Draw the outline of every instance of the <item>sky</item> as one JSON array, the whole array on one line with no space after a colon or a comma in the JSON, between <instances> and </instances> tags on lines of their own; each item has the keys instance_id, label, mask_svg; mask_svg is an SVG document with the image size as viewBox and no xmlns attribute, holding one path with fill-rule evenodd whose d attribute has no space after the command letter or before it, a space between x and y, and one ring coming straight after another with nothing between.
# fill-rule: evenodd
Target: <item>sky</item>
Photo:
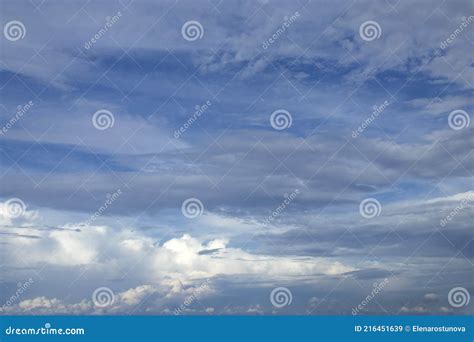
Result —
<instances>
[{"instance_id":1,"label":"sky","mask_svg":"<svg viewBox=\"0 0 474 342\"><path fill-rule=\"evenodd\" d=\"M474 3L470 1L217 1L90 1L0 0L0 314L305 315L343 315L472 314L474 189L473 184L473 83Z\"/></svg>"}]
</instances>

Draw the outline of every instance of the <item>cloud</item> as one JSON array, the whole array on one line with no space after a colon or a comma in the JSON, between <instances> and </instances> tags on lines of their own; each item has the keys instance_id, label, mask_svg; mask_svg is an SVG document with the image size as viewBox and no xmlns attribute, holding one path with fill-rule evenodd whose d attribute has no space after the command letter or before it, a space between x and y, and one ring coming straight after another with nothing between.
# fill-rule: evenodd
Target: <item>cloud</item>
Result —
<instances>
[{"instance_id":1,"label":"cloud","mask_svg":"<svg viewBox=\"0 0 474 342\"><path fill-rule=\"evenodd\" d=\"M33 265L45 262L52 265L71 266L88 265L98 271L107 269L109 274L119 276L121 269L130 258L143 261L142 274L149 274L149 280L159 281L165 277L173 277L183 281L222 275L250 275L274 278L298 276L310 276L316 274L341 274L355 269L336 261L332 262L323 258L304 258L288 256L279 257L275 256L252 254L238 248L227 247L223 239L212 240L205 244L189 235L185 234L178 238L172 238L160 245L156 245L152 238L129 231L118 231L105 227L88 227L80 231L64 230L51 231L40 234L41 238L33 240L18 237L12 240L3 253L10 265L28 264ZM20 250L28 249L30 253L23 255L21 259L15 261L13 249ZM216 249L212 254L201 253L202 250ZM26 227L22 230L30 231Z\"/></svg>"},{"instance_id":2,"label":"cloud","mask_svg":"<svg viewBox=\"0 0 474 342\"><path fill-rule=\"evenodd\" d=\"M400 310L403 313L408 313L425 314L429 312L429 310L428 309L422 306L408 307L403 306Z\"/></svg>"},{"instance_id":3,"label":"cloud","mask_svg":"<svg viewBox=\"0 0 474 342\"><path fill-rule=\"evenodd\" d=\"M425 294L423 298L427 301L437 301L438 299L438 295L435 293L429 293Z\"/></svg>"},{"instance_id":4,"label":"cloud","mask_svg":"<svg viewBox=\"0 0 474 342\"><path fill-rule=\"evenodd\" d=\"M472 23L444 48L440 46L472 11L468 3L432 2L389 3L360 0L352 3L263 1L207 3L164 1L97 3L49 3L9 2L2 7L1 18L21 20L27 30L25 38L15 42L2 39L0 130L0 239L5 302L16 291L17 282L35 276L35 283L15 303L12 312L121 313L171 313L208 278L210 291L183 309L184 313L242 314L274 313L268 297L273 286L291 286L296 304L287 312L350 314L349 309L365 298L374 281L387 277L399 293L386 288L368 312L399 313L401 302L409 313L451 312L430 302L431 293L443 298L450 278L469 288L473 253L472 236L472 178L472 126L457 131L449 128L448 113L462 108L472 117L472 60L466 51L473 28ZM106 310L96 308L91 301L92 292L103 285L114 291L116 303ZM276 132L269 123L271 113L281 108L292 114L292 127ZM192 42L182 38L181 27L188 20L198 20L205 30L202 39ZM359 215L359 205L365 198L376 198L382 205L381 215L370 220ZM181 215L181 203L191 197L199 198L204 207L203 214L192 220ZM101 108L113 113L114 126L106 130L95 129L91 117ZM374 19L381 28L380 38L368 42L359 35L360 25ZM2 214L9 198L21 198L27 209L18 219ZM84 46L118 10L123 15L90 49ZM178 139L173 133L192 119L198 105L213 103ZM385 100L391 103L354 139L352 135ZM300 16L265 49L262 45L297 11ZM123 194L96 218L89 220L119 188ZM20 105L32 100L35 105L11 126ZM287 205L284 200L297 189L300 193ZM278 215L269 222L265 220L276 211ZM439 224L450 215L448 225Z\"/></svg>"},{"instance_id":5,"label":"cloud","mask_svg":"<svg viewBox=\"0 0 474 342\"><path fill-rule=\"evenodd\" d=\"M39 229L30 222L20 226L9 226L7 230L39 235L38 239L28 239L18 235L10 237L1 252L2 258L15 271L10 274L10 278L14 279L28 273L30 267L43 273L44 278L54 277L55 269L62 270L62 281L85 297L76 303L56 297L48 297L46 293L20 302L6 309L10 312L65 312L69 313L92 312L96 310L87 298L93 294L87 289L80 290L75 284L83 276L88 278L88 288L104 286L104 278L117 279L133 272L133 280L126 283L137 285L116 293L116 302L109 312L127 312L149 297L155 298L159 303L168 302L193 293L203 279L215 279L223 277L229 280L244 277L253 278L258 281L273 282L284 280L310 279L324 275L340 275L356 269L351 266L338 261L317 257L301 257L289 255L276 256L246 252L242 249L228 246L231 241L225 237L204 242L187 234L167 240L158 244L156 239L139 232L123 229L115 229L105 226L81 226L79 230L70 225L65 229ZM219 289L212 286L206 292L200 291L200 295L209 294ZM26 296L42 290L34 287L22 296ZM83 270L78 279L76 271L68 275L68 270ZM107 285L117 290L117 285L107 279ZM161 304L150 305L150 309L157 310ZM27 249L29 253L16 253ZM211 249L213 253L201 253Z\"/></svg>"}]
</instances>

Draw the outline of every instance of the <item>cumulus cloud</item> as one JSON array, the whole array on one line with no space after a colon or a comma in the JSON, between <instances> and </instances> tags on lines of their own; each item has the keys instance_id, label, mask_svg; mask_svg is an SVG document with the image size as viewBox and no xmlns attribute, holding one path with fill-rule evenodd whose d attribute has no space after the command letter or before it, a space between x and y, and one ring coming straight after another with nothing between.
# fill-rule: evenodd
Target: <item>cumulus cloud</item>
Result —
<instances>
[{"instance_id":1,"label":"cumulus cloud","mask_svg":"<svg viewBox=\"0 0 474 342\"><path fill-rule=\"evenodd\" d=\"M129 231L115 231L107 227L88 227L80 231L72 230L51 231L41 234L41 239L25 239L20 237L13 239L2 253L10 265L33 265L45 262L54 265L66 266L89 265L93 268L108 270L109 274L118 276L127 259L141 260L143 272L148 274L151 280L159 281L163 277L174 277L183 281L220 275L252 275L278 278L319 274L341 274L355 269L338 261L332 261L322 258L307 258L287 256L276 256L253 254L238 248L227 247L225 239L217 239L204 243L187 234L169 240L160 245L156 245L152 238ZM30 250L19 261L14 258L13 250ZM216 250L211 255L199 253L206 250ZM31 232L35 230L25 227L21 231Z\"/></svg>"},{"instance_id":2,"label":"cumulus cloud","mask_svg":"<svg viewBox=\"0 0 474 342\"><path fill-rule=\"evenodd\" d=\"M47 272L43 276L50 277L49 268L71 268L80 270L85 267L84 276L90 279L95 279L89 286L101 287L104 282L99 280L105 276L110 279L119 278L128 273L133 273L135 279L132 283L142 282L131 288L116 293L114 305L108 309L112 312L126 312L141 303L145 298L152 297L160 303L189 295L195 291L202 279L211 279L211 285L203 291L199 291L200 296L205 296L219 289L212 287L212 278L238 279L242 277L253 278L258 281L272 282L315 278L322 275L342 275L357 268L336 260L319 257L303 257L288 255L279 256L251 253L239 248L229 246L230 240L225 238L202 241L187 234L158 243L151 237L135 231L115 229L105 226L81 226L76 229L70 225L65 229L39 229L30 222L21 226L8 226L9 231L20 231L24 234L36 234L40 238L32 239L17 235L10 237L1 252L2 258L15 272L11 273L9 278L13 279L27 273L29 268ZM78 291L84 298L75 304L66 300L43 295L23 300L17 304L6 308L7 311L24 312L66 312L71 313L92 312L96 309L88 297L92 295L86 291ZM73 285L79 279L70 279L64 272L62 281ZM118 286L109 281L107 285L114 289ZM160 305L155 303L149 310L156 310ZM214 251L208 254L201 252L210 250ZM15 253L28 250L28 253Z\"/></svg>"}]
</instances>

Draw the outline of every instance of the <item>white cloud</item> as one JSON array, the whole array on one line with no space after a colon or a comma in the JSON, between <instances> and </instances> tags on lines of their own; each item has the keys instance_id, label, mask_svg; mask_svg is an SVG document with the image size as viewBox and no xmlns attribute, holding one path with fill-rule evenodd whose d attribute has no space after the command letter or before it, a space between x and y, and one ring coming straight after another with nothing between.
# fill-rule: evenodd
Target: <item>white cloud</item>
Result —
<instances>
[{"instance_id":1,"label":"white cloud","mask_svg":"<svg viewBox=\"0 0 474 342\"><path fill-rule=\"evenodd\" d=\"M216 277L238 277L243 276L266 281L311 279L323 275L339 275L357 269L340 261L320 257L283 255L279 256L251 253L237 247L230 247L231 240L222 237L204 241L187 234L170 239L158 245L156 240L137 230L116 229L106 226L76 226L69 224L67 229L50 229L32 225L35 221L29 221L28 225L20 225L8 227L9 231L19 234L5 237L6 243L0 252L3 261L13 268L20 270L7 275L13 281L21 275L25 267L37 269L45 279L52 277L48 272L53 268L86 269L89 286L101 287L106 285L117 289L117 284L110 283L107 279L117 279L133 269L134 278L127 283L136 285L116 294L116 304L109 310L119 312L138 304L146 297L159 294L160 298L170 299L191 294L203 279L212 279ZM43 312L80 312L93 310L89 301L91 290L75 288L85 299L78 303L71 304L62 299L48 297L47 292L30 299L26 299L8 310L13 310ZM211 287L199 291L200 295L212 293L216 290ZM62 282L67 283L72 280L65 272ZM18 250L29 252L18 254ZM34 234L37 238L26 237ZM199 253L203 251L212 251L209 253Z\"/></svg>"},{"instance_id":2,"label":"white cloud","mask_svg":"<svg viewBox=\"0 0 474 342\"><path fill-rule=\"evenodd\" d=\"M435 293L429 293L425 294L423 298L428 301L436 301L438 299L438 295Z\"/></svg>"}]
</instances>

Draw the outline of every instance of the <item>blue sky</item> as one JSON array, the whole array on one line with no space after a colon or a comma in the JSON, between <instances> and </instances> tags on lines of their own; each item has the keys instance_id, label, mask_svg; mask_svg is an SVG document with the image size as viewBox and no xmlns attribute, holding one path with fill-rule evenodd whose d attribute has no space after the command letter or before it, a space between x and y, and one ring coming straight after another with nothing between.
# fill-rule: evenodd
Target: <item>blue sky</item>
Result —
<instances>
[{"instance_id":1,"label":"blue sky","mask_svg":"<svg viewBox=\"0 0 474 342\"><path fill-rule=\"evenodd\" d=\"M365 314L472 314L472 305L450 306L448 292L457 286L472 294L473 140L471 119L473 110L473 4L469 1L244 1L74 1L70 2L2 0L0 4L1 43L0 74L0 192L1 290L2 311L18 313L82 313L173 314L176 307L188 303L180 314L350 314L371 292L375 284L388 280L382 291L362 307ZM279 308L271 300L272 289L284 287L291 294L292 302ZM105 287L113 294L114 302L102 308L94 300L94 289ZM198 200L198 216L190 218L183 214L182 203L191 198ZM292 124L276 130L271 113L284 111ZM376 216L365 213L360 204L366 199L376 199ZM21 296L10 302L19 284L31 278L33 282ZM182 29L190 22L197 22L197 37ZM107 121L105 129L95 119L95 112ZM21 36L6 29L15 22ZM369 22L376 35L361 30ZM21 215L10 213L14 202ZM30 103L20 116L19 107ZM107 208L91 218L108 201Z\"/></svg>"}]
</instances>

